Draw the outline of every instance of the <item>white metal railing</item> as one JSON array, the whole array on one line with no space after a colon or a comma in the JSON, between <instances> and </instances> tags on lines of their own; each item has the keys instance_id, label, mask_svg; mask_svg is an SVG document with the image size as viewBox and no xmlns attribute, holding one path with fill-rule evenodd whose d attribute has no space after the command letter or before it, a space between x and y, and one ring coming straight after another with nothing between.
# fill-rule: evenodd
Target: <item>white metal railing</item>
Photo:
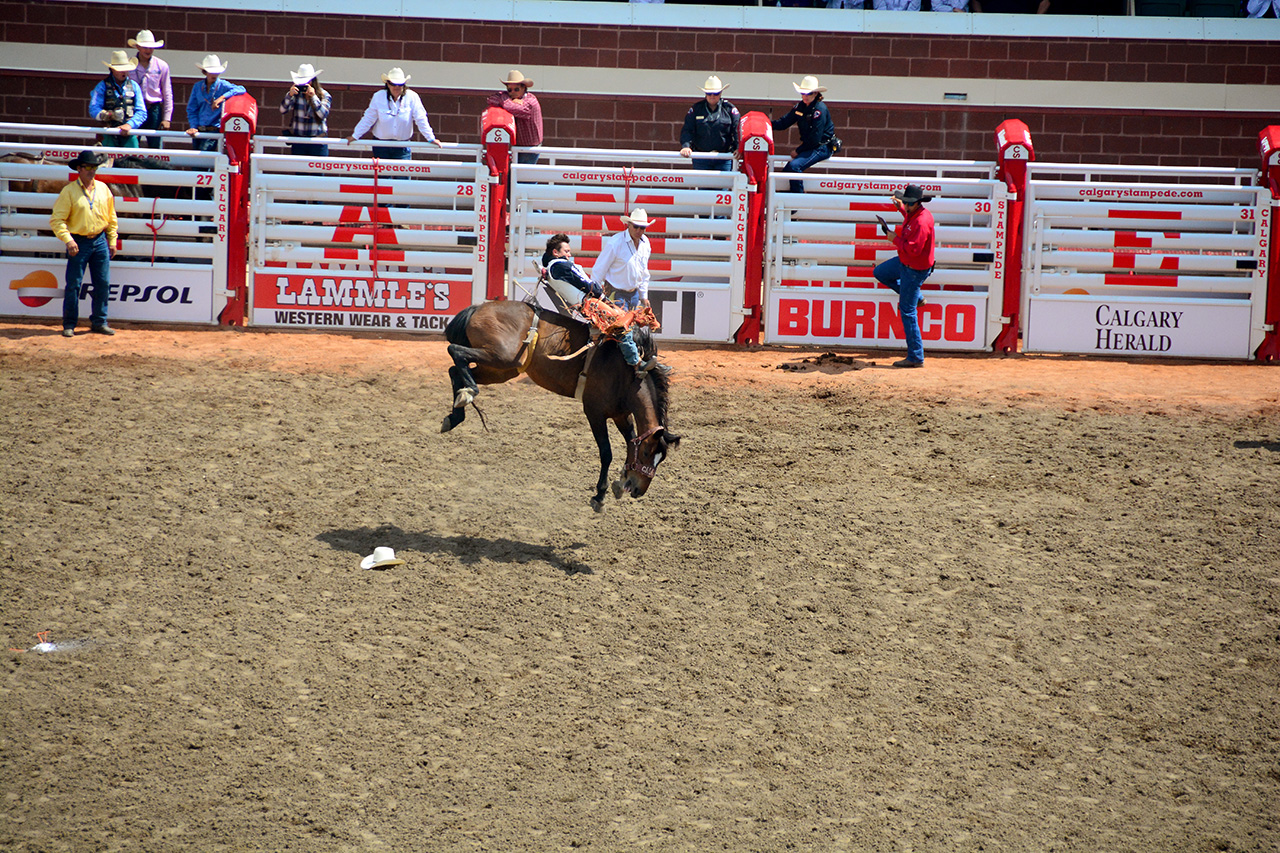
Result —
<instances>
[{"instance_id":1,"label":"white metal railing","mask_svg":"<svg viewBox=\"0 0 1280 853\"><path fill-rule=\"evenodd\" d=\"M541 156L538 164L515 163L512 167L508 253L509 294L517 299L536 294L537 268L549 237L557 232L570 235L577 261L590 271L605 239L625 227L619 217L641 207L654 222L646 231L651 247L649 298L662 324L661 336L691 340L727 341L741 323L745 264L746 177L737 172L693 168L691 161L675 153L541 147L529 150ZM699 160L732 159L722 155Z\"/></svg>"},{"instance_id":2,"label":"white metal railing","mask_svg":"<svg viewBox=\"0 0 1280 853\"><path fill-rule=\"evenodd\" d=\"M1254 184L1255 171L1243 169L1147 167L1030 163L1028 169L1024 255L1024 346L1027 350L1220 357L1247 357L1262 340L1267 240L1271 215L1269 193Z\"/></svg>"}]
</instances>

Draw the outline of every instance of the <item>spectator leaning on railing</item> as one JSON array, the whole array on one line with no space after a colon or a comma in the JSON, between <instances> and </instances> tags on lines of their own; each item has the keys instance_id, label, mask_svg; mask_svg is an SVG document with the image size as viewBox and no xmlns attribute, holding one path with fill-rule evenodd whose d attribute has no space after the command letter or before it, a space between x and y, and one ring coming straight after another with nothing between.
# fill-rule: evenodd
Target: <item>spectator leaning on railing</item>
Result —
<instances>
[{"instance_id":1,"label":"spectator leaning on railing","mask_svg":"<svg viewBox=\"0 0 1280 853\"><path fill-rule=\"evenodd\" d=\"M89 115L108 128L119 128L120 137L107 140L110 144L125 147L138 147L138 137L131 135L131 131L142 127L148 116L142 90L127 74L136 67L136 61L130 59L124 49L112 52L111 61L102 61L109 70L108 75L94 87L90 96Z\"/></svg>"},{"instance_id":2,"label":"spectator leaning on railing","mask_svg":"<svg viewBox=\"0 0 1280 853\"><path fill-rule=\"evenodd\" d=\"M217 55L209 54L197 66L205 75L204 79L194 85L187 107L188 128L185 133L193 137L200 132L221 133L221 116L223 105L228 98L246 92L244 87L231 83L220 76L228 67ZM193 139L193 149L207 151L217 151L218 143L217 139Z\"/></svg>"},{"instance_id":3,"label":"spectator leaning on railing","mask_svg":"<svg viewBox=\"0 0 1280 853\"><path fill-rule=\"evenodd\" d=\"M525 77L519 70L511 69L503 83L506 91L493 93L488 96L487 104L505 109L515 118L515 146L532 147L541 145L543 140L543 120L539 100L528 90L534 86L534 80ZM534 152L520 152L516 161L523 164L536 164L540 156Z\"/></svg>"},{"instance_id":4,"label":"spectator leaning on railing","mask_svg":"<svg viewBox=\"0 0 1280 853\"><path fill-rule=\"evenodd\" d=\"M371 131L375 139L396 142L406 142L412 139L415 126L427 142L442 147L430 125L428 115L418 94L406 87L411 77L398 67L394 67L381 76L385 88L373 95L369 105L353 132L347 139L348 143L355 142ZM387 146L372 146L374 156L383 159L410 159L411 154L408 146L401 145Z\"/></svg>"}]
</instances>

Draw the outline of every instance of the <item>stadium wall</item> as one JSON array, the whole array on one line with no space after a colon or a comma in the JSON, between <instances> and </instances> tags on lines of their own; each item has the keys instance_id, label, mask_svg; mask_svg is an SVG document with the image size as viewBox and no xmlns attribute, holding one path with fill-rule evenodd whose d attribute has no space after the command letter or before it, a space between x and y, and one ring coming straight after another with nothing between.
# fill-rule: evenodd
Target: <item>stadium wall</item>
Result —
<instances>
[{"instance_id":1,"label":"stadium wall","mask_svg":"<svg viewBox=\"0 0 1280 853\"><path fill-rule=\"evenodd\" d=\"M476 141L483 98L513 66L534 79L544 112L547 144L651 149L676 147L680 123L706 75L715 72L731 84L726 94L739 108L779 116L796 98L791 83L808 73L820 76L847 156L991 159L993 129L1007 117L1027 122L1041 160L1235 167L1255 165L1257 130L1280 121L1280 21L887 13L816 9L739 9L534 0L406 0L386 6L398 15L351 15L343 0L213 0L197 10L155 2L0 2L0 120L87 124L88 93L103 72L101 61L143 27L164 39L175 79L175 128L185 128L185 101L198 75L194 64L208 52L230 62L227 78L246 86L260 103L260 132L280 133L277 105L288 85L288 72L305 60L324 70L321 82L335 97L330 132L343 136L354 126L386 68L399 64L412 76L438 134L446 140ZM792 130L779 135L779 151L789 151L796 139Z\"/></svg>"}]
</instances>

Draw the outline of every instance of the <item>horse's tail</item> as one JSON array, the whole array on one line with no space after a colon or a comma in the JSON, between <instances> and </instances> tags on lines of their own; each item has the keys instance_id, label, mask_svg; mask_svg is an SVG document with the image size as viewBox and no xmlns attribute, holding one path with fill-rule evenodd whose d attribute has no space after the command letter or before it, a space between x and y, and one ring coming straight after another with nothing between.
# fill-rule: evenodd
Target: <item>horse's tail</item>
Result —
<instances>
[{"instance_id":1,"label":"horse's tail","mask_svg":"<svg viewBox=\"0 0 1280 853\"><path fill-rule=\"evenodd\" d=\"M471 346L466 330L472 316L478 306L472 305L459 312L447 325L445 331L446 340L450 343L466 347Z\"/></svg>"}]
</instances>

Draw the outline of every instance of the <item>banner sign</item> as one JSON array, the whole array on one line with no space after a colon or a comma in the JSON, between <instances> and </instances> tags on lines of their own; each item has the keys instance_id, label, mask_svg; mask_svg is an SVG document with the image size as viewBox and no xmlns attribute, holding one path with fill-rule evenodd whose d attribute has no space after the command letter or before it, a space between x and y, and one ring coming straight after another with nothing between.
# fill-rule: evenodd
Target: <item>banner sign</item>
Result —
<instances>
[{"instance_id":1,"label":"banner sign","mask_svg":"<svg viewBox=\"0 0 1280 853\"><path fill-rule=\"evenodd\" d=\"M1248 299L1167 299L1161 301L1138 297L1087 297L1075 295L1042 295L1030 297L1025 340L1026 351L1131 356L1164 356L1206 358L1249 358L1251 304Z\"/></svg>"},{"instance_id":2,"label":"banner sign","mask_svg":"<svg viewBox=\"0 0 1280 853\"><path fill-rule=\"evenodd\" d=\"M159 264L155 266L113 262L110 267L108 318L114 320L174 323L214 323L212 266L202 265ZM52 318L62 318L66 263L53 260L42 262L25 259L0 259L0 315ZM80 293L82 319L88 317L92 291L91 276L86 272Z\"/></svg>"},{"instance_id":3,"label":"banner sign","mask_svg":"<svg viewBox=\"0 0 1280 853\"><path fill-rule=\"evenodd\" d=\"M767 338L770 343L896 348L906 345L896 295L888 290L809 287L805 288L771 288L766 318ZM986 317L987 293L925 291L927 301L916 309L926 349L945 350L987 350Z\"/></svg>"},{"instance_id":4,"label":"banner sign","mask_svg":"<svg viewBox=\"0 0 1280 853\"><path fill-rule=\"evenodd\" d=\"M300 328L380 329L397 331L442 332L451 318L472 303L472 276L421 274L381 274L376 278L367 272L354 271L281 269L256 271L253 277L253 325Z\"/></svg>"}]
</instances>

